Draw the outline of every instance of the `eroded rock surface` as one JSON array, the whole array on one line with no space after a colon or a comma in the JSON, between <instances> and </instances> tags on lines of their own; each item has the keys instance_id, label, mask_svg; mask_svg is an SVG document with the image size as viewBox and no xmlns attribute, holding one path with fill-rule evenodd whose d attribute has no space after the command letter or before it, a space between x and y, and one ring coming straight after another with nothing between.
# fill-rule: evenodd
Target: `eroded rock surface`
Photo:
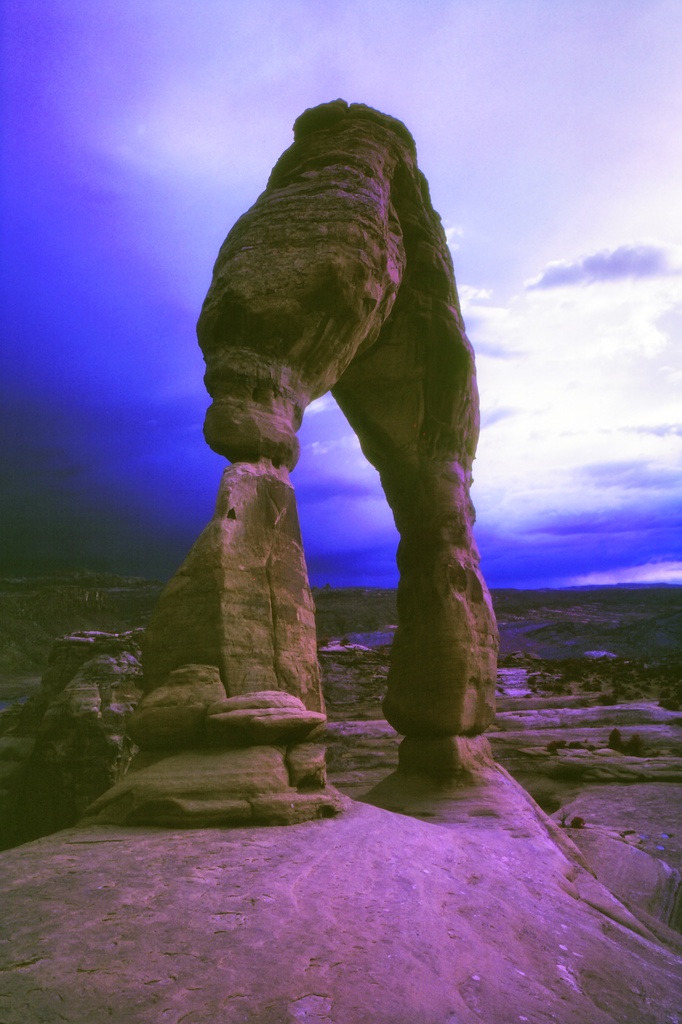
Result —
<instances>
[{"instance_id":1,"label":"eroded rock surface","mask_svg":"<svg viewBox=\"0 0 682 1024\"><path fill-rule=\"evenodd\" d=\"M141 629L121 634L86 631L56 640L39 690L23 706L4 713L0 741L0 845L12 846L74 824L92 801L123 777L137 749L125 726L142 693L139 640Z\"/></svg>"},{"instance_id":2,"label":"eroded rock surface","mask_svg":"<svg viewBox=\"0 0 682 1024\"><path fill-rule=\"evenodd\" d=\"M143 654L145 685L151 689L163 684L169 672L189 663L217 666L227 697L250 692L281 689L300 698L311 711L323 711L316 647L314 607L308 581L294 493L286 468L275 469L266 458L256 463L240 463L224 470L213 518L198 539L187 558L164 591L144 637Z\"/></svg>"},{"instance_id":3,"label":"eroded rock surface","mask_svg":"<svg viewBox=\"0 0 682 1024\"><path fill-rule=\"evenodd\" d=\"M400 534L398 612L384 711L390 723L407 737L402 766L448 774L472 772L491 761L489 746L479 737L493 719L497 636L490 598L478 566L469 489L479 423L473 352L464 330L446 238L416 160L414 141L402 123L371 108L338 100L304 112L294 125L294 142L275 165L264 193L230 232L219 253L196 332L207 364L205 382L213 401L204 423L207 442L234 464L224 472L214 517L163 594L145 637L143 659L146 694L133 719L130 732L144 750L167 754L167 764L140 767L124 785L123 805L135 814L110 820L154 822L174 798L173 823L186 807L188 825L215 822L215 787L189 750L233 765L245 750L268 747L277 761L277 749L310 740L325 721L316 648L314 613L289 473L298 459L297 431L308 402L331 390L357 433L365 455L378 470ZM236 698L283 692L299 704L230 705ZM196 667L217 673L206 690L191 675ZM120 805L120 791L96 805L99 816ZM180 785L176 751L196 784ZM291 800L303 809L311 802L297 785ZM205 786L205 817L191 800ZM317 794L321 813L340 802ZM323 791L322 771L305 775L308 788L316 778ZM291 765L307 759L287 753Z\"/></svg>"},{"instance_id":4,"label":"eroded rock surface","mask_svg":"<svg viewBox=\"0 0 682 1024\"><path fill-rule=\"evenodd\" d=\"M580 1024L672 1024L679 1015L681 959L590 875L572 842L543 817L505 773L491 771L475 787L447 786L437 795L430 784L383 792L404 811L399 814L357 803L337 818L286 827L158 831L142 827L82 827L2 855L0 862L3 913L1 921L2 1020L9 1024L62 1019L79 1024L119 1017L134 1024L156 1024L167 1007L172 1020L265 1024L301 1021L332 1021L336 1024L517 1024L520 1019ZM426 810L433 815L427 822L407 815Z\"/></svg>"},{"instance_id":5,"label":"eroded rock surface","mask_svg":"<svg viewBox=\"0 0 682 1024\"><path fill-rule=\"evenodd\" d=\"M464 331L451 261L442 226L431 205L427 184L417 166L414 142L402 123L361 105L337 101L305 112L295 124L295 142L274 167L266 191L233 228L220 251L197 330L207 364L206 384L214 400L206 419L206 437L213 448L234 461L268 459L293 468L298 454L296 431L307 403L331 389L360 440L365 455L378 470L400 533L399 625L394 644L385 709L389 721L404 735L427 737L482 733L494 716L496 628L488 593L479 571L469 487L479 423L473 352Z\"/></svg>"},{"instance_id":6,"label":"eroded rock surface","mask_svg":"<svg viewBox=\"0 0 682 1024\"><path fill-rule=\"evenodd\" d=\"M206 364L206 385L212 398L204 433L212 448L233 463L223 474L215 515L163 594L143 641L144 697L131 722L131 733L144 751L167 755L168 766L142 765L115 795L97 803L95 812L126 821L113 807L134 807L134 820L159 821L155 802L175 801L170 820L178 821L190 791L172 769L179 751L199 750L215 762L205 779L258 747L293 766L307 762L291 748L311 738L326 723L315 641L314 615L290 474L298 458L297 431L308 403L331 389L380 477L400 534L398 620L384 709L388 720L408 738L401 762L405 769L464 772L492 759L486 742L475 738L493 721L497 640L494 611L478 567L469 489L478 433L478 404L472 348L465 334L450 253L408 130L399 122L364 105L337 100L307 111L294 124L294 143L273 168L264 193L231 230L221 248L197 329ZM325 795L324 771L301 769L308 789L316 778L320 814L340 804ZM205 819L195 806L187 811L187 823L216 822L212 783L207 782ZM292 768L292 802L303 808L314 803L294 780L300 768ZM269 693L264 705L232 706L230 700ZM296 701L283 708L275 697L280 691ZM189 773L196 762L183 753L181 762ZM213 671L209 688L195 677Z\"/></svg>"},{"instance_id":7,"label":"eroded rock surface","mask_svg":"<svg viewBox=\"0 0 682 1024\"><path fill-rule=\"evenodd\" d=\"M290 824L335 815L343 809L343 798L331 787L326 786L326 776L317 751L306 750L309 744L298 744L289 748L267 744L236 748L191 750L158 758L140 758L125 778L90 806L83 821L87 824L155 825L169 827L219 827L248 824Z\"/></svg>"}]
</instances>

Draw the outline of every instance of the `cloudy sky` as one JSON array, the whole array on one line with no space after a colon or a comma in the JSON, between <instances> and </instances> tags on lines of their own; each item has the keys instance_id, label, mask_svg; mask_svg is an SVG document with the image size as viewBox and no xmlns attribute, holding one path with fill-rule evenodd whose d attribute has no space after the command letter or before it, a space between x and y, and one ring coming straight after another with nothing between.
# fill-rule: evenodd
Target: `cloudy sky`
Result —
<instances>
[{"instance_id":1,"label":"cloudy sky","mask_svg":"<svg viewBox=\"0 0 682 1024\"><path fill-rule=\"evenodd\" d=\"M533 587L622 582L682 582L682 399L682 4L677 0L93 0L5 0L2 11L0 185L2 470L0 572L20 574L84 567L166 577L173 572L211 513L223 462L203 442L201 428L207 403L194 327L220 243L232 224L257 198L302 109L338 97L369 104L406 121L451 245L468 332L476 351L483 423L473 490L483 568L491 586ZM327 396L310 407L301 430L303 454L294 476L313 583L394 585L396 533L377 481L334 403Z\"/></svg>"}]
</instances>

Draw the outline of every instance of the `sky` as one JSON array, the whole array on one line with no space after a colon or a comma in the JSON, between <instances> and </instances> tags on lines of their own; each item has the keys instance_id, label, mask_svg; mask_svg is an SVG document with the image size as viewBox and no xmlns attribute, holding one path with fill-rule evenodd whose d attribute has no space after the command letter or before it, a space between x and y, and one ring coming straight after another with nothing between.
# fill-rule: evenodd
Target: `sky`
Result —
<instances>
[{"instance_id":1,"label":"sky","mask_svg":"<svg viewBox=\"0 0 682 1024\"><path fill-rule=\"evenodd\" d=\"M4 0L0 43L0 418L1 424L0 574L23 575L87 568L168 579L210 517L224 461L208 449L201 434L207 398L194 328L220 244L233 223L255 201L280 153L291 144L293 121L305 108L337 98L369 104L407 123L451 248L468 334L476 352L482 427L472 489L483 572L490 586L530 588L622 583L682 583L682 60L682 4L675 0L151 0ZM311 579L315 585L394 586L397 534L377 478L330 395L309 406L300 433L302 457L293 475Z\"/></svg>"}]
</instances>

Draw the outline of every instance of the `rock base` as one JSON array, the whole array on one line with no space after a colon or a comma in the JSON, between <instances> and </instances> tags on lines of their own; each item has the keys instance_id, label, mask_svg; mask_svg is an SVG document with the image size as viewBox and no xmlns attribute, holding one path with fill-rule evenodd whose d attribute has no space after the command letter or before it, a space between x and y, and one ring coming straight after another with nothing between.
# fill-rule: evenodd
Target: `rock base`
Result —
<instances>
[{"instance_id":1,"label":"rock base","mask_svg":"<svg viewBox=\"0 0 682 1024\"><path fill-rule=\"evenodd\" d=\"M104 794L87 809L84 821L89 824L142 825L198 828L254 824L287 825L336 815L344 808L345 800L334 788L324 784L324 747L316 744L299 744L289 748L272 746L254 746L243 749L188 751L151 760L143 755L124 780Z\"/></svg>"},{"instance_id":2,"label":"rock base","mask_svg":"<svg viewBox=\"0 0 682 1024\"><path fill-rule=\"evenodd\" d=\"M220 1022L224 1024L361 1024L518 1024L519 1020L560 1024L669 1023L679 1017L680 958L657 942L580 864L578 851L567 841L559 848L546 820L507 775L498 771L476 786L459 785L460 799L443 801L439 818L428 822L351 802L347 812L333 819L280 828L166 830L93 825L64 832L0 856L2 1020L6 1024L59 1020L77 1024L123 1019L129 1024ZM483 800L494 814L480 814Z\"/></svg>"},{"instance_id":3,"label":"rock base","mask_svg":"<svg viewBox=\"0 0 682 1024\"><path fill-rule=\"evenodd\" d=\"M401 743L399 749L399 766L402 771L442 775L469 775L488 767L493 767L494 761L488 739L483 736L470 737L454 735L439 737L427 737L407 736Z\"/></svg>"}]
</instances>

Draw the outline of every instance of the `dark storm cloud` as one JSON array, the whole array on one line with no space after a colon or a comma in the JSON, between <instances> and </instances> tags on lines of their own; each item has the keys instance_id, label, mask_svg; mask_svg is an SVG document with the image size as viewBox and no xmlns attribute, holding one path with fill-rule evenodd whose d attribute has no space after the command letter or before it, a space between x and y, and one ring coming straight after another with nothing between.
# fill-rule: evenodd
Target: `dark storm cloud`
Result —
<instances>
[{"instance_id":1,"label":"dark storm cloud","mask_svg":"<svg viewBox=\"0 0 682 1024\"><path fill-rule=\"evenodd\" d=\"M617 570L633 563L633 551L639 564L660 561L679 561L682 557L682 515L679 502L671 498L654 509L635 504L611 512L557 515L552 520L526 525L519 531L501 529L498 525L478 524L476 533L482 556L482 568L489 586L495 588L565 586L573 579L595 573Z\"/></svg>"},{"instance_id":2,"label":"dark storm cloud","mask_svg":"<svg viewBox=\"0 0 682 1024\"><path fill-rule=\"evenodd\" d=\"M319 551L319 540L314 549L307 549L306 556L311 584L315 586L324 586L327 582L334 586L369 586L389 588L397 586L398 578L396 563L396 542L385 543L332 553Z\"/></svg>"},{"instance_id":3,"label":"dark storm cloud","mask_svg":"<svg viewBox=\"0 0 682 1024\"><path fill-rule=\"evenodd\" d=\"M390 25L379 11L369 32L363 4L202 4L140 4L138 0L17 0L10 4L2 73L8 105L0 145L0 260L0 339L5 350L0 376L0 418L5 418L6 440L0 503L0 571L25 572L81 567L166 577L175 570L211 513L223 462L209 451L200 433L206 399L194 325L220 243L231 223L256 199L276 158L290 142L290 124L305 106L347 92L407 117L423 153L430 150L436 190L467 227L461 257L470 274L493 292L513 287L555 218L570 217L580 239L583 226L573 201L583 190L581 170L560 158L561 178L537 174L550 126L559 132L551 147L562 154L566 128L555 104L575 83L574 60L560 31L553 54L564 71L545 93L525 71L501 96L492 68L502 67L496 47L506 33L517 55L518 15L492 20L483 66L476 43L489 21L483 9L460 46L462 59L481 72L477 97L496 114L479 140L480 112L464 96L445 111L457 111L457 132L432 114L442 86L469 81L458 61L434 60L433 44L445 41L435 9L454 5L399 5ZM670 551L669 521L654 506L652 517L626 509L617 531L609 518L593 522L568 516L512 533L496 508L477 533L490 583L536 585ZM322 475L316 458L293 474L304 526L310 508L306 550L314 582L390 585L396 583L395 538L370 499L381 492L343 472L344 450L329 450ZM536 288L670 273L662 247L626 247L546 268ZM648 110L659 111L663 83L652 74L654 54L637 39L631 60L623 58L624 77L612 79L618 115L637 125ZM496 312L475 299L467 323L478 357L506 361L512 394L514 370L532 373L532 353L513 349L495 329ZM509 123L530 134L515 138L533 172L527 186L514 173L511 187L499 189ZM412 58L414 28L429 41L412 62L417 90L404 74L376 76L376 68L403 67L392 52ZM584 116L602 109L591 88L573 106ZM651 166L663 167L670 140L648 150ZM516 117L540 96L549 117ZM483 420L487 426L513 416L513 409L497 408ZM679 321L677 311L658 326L673 337ZM632 102L650 87L649 101L633 113ZM594 58L603 66L603 41L597 31ZM642 192L648 204L653 185L649 172ZM470 135L482 144L463 148L460 140ZM658 530L660 552L650 547ZM310 421L319 433L323 416ZM344 9L337 20L327 8ZM633 91L623 102L623 84ZM531 464L533 480L543 470Z\"/></svg>"},{"instance_id":4,"label":"dark storm cloud","mask_svg":"<svg viewBox=\"0 0 682 1024\"><path fill-rule=\"evenodd\" d=\"M193 408L185 402L119 404L116 400L87 403L52 399L50 403L30 395L21 395L0 391L0 473L3 483L0 499L0 574L20 574L68 569L95 568L152 576L166 577L175 569L210 514L223 461L210 454L203 443Z\"/></svg>"},{"instance_id":5,"label":"dark storm cloud","mask_svg":"<svg viewBox=\"0 0 682 1024\"><path fill-rule=\"evenodd\" d=\"M603 250L573 262L561 261L549 264L538 278L527 284L527 289L545 289L613 281L628 278L646 278L671 274L679 274L680 271L671 267L668 252L663 246L643 245L624 245L612 250Z\"/></svg>"}]
</instances>

